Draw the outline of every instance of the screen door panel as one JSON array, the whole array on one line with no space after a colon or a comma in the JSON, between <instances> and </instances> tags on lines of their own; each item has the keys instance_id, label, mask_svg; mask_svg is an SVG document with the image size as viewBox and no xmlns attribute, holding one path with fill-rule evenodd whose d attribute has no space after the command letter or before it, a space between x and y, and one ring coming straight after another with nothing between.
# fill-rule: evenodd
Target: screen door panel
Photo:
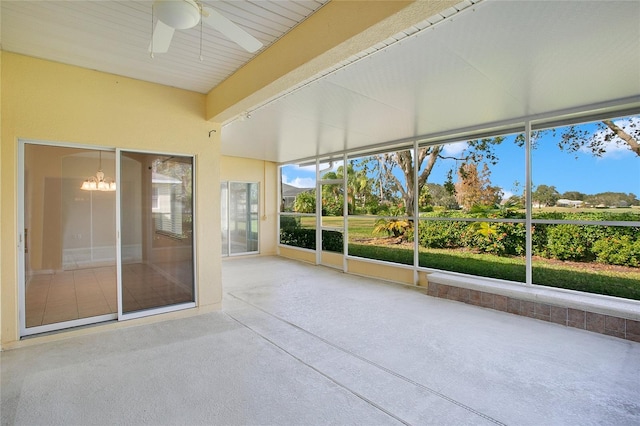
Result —
<instances>
[{"instance_id":1,"label":"screen door panel","mask_svg":"<svg viewBox=\"0 0 640 426\"><path fill-rule=\"evenodd\" d=\"M132 313L177 305L195 301L194 278L193 207L193 157L120 151L120 203L121 301L123 315Z\"/></svg>"}]
</instances>

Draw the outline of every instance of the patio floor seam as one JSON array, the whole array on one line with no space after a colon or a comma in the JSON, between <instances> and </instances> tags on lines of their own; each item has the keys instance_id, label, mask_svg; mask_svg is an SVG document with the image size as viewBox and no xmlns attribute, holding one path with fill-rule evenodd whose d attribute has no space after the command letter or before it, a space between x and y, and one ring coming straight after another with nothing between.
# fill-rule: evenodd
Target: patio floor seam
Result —
<instances>
[{"instance_id":1,"label":"patio floor seam","mask_svg":"<svg viewBox=\"0 0 640 426\"><path fill-rule=\"evenodd\" d=\"M225 293L228 295L275 319L306 334L319 341L347 355L357 359L383 372L391 375L407 383L422 389L437 397L455 405L467 411L485 419L492 423L499 425L504 425L506 424L467 405L421 383L415 381L405 376L340 346L297 325L250 302L232 293ZM229 312L224 312L228 316L289 355L300 362L362 399L394 418L405 424L410 424L390 413L351 389L341 384L331 377L307 363L270 339L251 327L229 314Z\"/></svg>"},{"instance_id":2,"label":"patio floor seam","mask_svg":"<svg viewBox=\"0 0 640 426\"><path fill-rule=\"evenodd\" d=\"M358 398L364 401L376 409L405 425L411 426L411 424L382 407L371 400L330 376L319 369L311 365L295 355L263 334L253 328L232 315L228 313L224 314L239 324L289 356L298 362L304 365L308 368L314 371Z\"/></svg>"}]
</instances>

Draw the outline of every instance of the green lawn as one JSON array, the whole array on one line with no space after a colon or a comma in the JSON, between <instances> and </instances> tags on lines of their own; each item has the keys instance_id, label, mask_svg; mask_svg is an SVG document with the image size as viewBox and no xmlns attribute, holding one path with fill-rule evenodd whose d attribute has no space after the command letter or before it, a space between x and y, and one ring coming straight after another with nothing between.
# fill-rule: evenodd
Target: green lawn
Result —
<instances>
[{"instance_id":1,"label":"green lawn","mask_svg":"<svg viewBox=\"0 0 640 426\"><path fill-rule=\"evenodd\" d=\"M578 266L571 266L551 264L544 261L533 261L533 283L541 285L640 300L640 272L590 271ZM459 250L437 249L428 249L420 248L419 261L420 266L480 276L520 282L525 282L525 258L503 257L488 254L478 254ZM392 262L409 265L413 265L413 250L407 248L356 244L349 244L349 255Z\"/></svg>"},{"instance_id":2,"label":"green lawn","mask_svg":"<svg viewBox=\"0 0 640 426\"><path fill-rule=\"evenodd\" d=\"M375 223L378 218L373 216L371 217L365 217L349 218L349 238L363 238L379 236L383 236L385 235L374 234L372 232L375 227ZM338 228L339 227L344 227L344 221L342 216L338 217L325 217L323 219L323 225L325 226ZM314 217L301 217L301 226L307 228L314 228L316 223Z\"/></svg>"}]
</instances>

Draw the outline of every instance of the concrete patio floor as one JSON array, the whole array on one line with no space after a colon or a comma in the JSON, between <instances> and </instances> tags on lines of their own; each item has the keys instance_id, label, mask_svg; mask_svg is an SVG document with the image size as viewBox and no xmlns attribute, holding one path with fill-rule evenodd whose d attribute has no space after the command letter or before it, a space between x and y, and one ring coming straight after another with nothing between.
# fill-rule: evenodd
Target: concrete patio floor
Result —
<instances>
[{"instance_id":1,"label":"concrete patio floor","mask_svg":"<svg viewBox=\"0 0 640 426\"><path fill-rule=\"evenodd\" d=\"M153 324L107 331L6 351L1 354L1 424L93 424L338 425L428 424L591 425L640 425L640 344L528 318L431 297L407 288L275 257L231 258L223 261L224 311Z\"/></svg>"}]
</instances>

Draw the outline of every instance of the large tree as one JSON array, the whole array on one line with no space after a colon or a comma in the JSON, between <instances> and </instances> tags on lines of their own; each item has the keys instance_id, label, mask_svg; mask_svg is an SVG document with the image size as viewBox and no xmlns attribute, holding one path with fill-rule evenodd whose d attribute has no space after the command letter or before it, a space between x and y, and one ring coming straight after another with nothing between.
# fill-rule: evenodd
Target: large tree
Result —
<instances>
[{"instance_id":1,"label":"large tree","mask_svg":"<svg viewBox=\"0 0 640 426\"><path fill-rule=\"evenodd\" d=\"M497 160L493 148L504 140L503 136L470 141L466 142L468 146L460 155L448 156L443 153L443 145L428 146L419 149L417 160L414 165L412 150L397 151L378 155L378 177L381 183L395 191L399 192L404 204L406 215L412 215L414 210L414 196L416 188L422 188L431 174L436 163L440 159L452 159L465 163L470 162L479 163L483 161L495 164ZM394 174L396 167L401 171L404 181ZM418 178L415 182L414 167L418 167Z\"/></svg>"},{"instance_id":2,"label":"large tree","mask_svg":"<svg viewBox=\"0 0 640 426\"><path fill-rule=\"evenodd\" d=\"M439 145L420 148L415 164L419 171L418 179L415 183L413 155L411 150L404 150L377 155L377 175L379 190L382 196L383 191L394 191L399 193L403 201L407 214L412 215L414 207L414 196L416 188L421 189L427 181L437 161L446 158L453 159L463 163L473 162L477 164L483 161L490 164L496 164L498 160L492 148L504 141L503 137L476 140L467 142L468 148L458 156L449 156L443 155L443 146ZM601 156L605 154L612 144L629 149L640 157L640 117L635 116L621 121L603 120L598 123L596 131L580 126L568 126L559 130L553 129L534 132L532 138L534 146L541 137L550 132L554 135L560 134L558 146L565 151L576 153L580 151L587 151L596 156ZM525 136L521 135L516 138L516 143L523 144ZM393 171L398 167L404 179L400 179Z\"/></svg>"},{"instance_id":3,"label":"large tree","mask_svg":"<svg viewBox=\"0 0 640 426\"><path fill-rule=\"evenodd\" d=\"M640 157L640 117L633 117L617 124L610 120L603 120L597 124L597 131L593 131L576 126L570 126L562 129L560 136L559 147L569 152L577 152L583 150L590 152L594 155L601 156L606 153L611 144L627 148ZM555 135L556 132L554 128L551 132Z\"/></svg>"},{"instance_id":4,"label":"large tree","mask_svg":"<svg viewBox=\"0 0 640 426\"><path fill-rule=\"evenodd\" d=\"M356 169L352 160L347 165L347 186L346 191L347 195L348 211L350 214L355 213L357 209L362 209L371 196L372 192L373 179L367 175L368 172L366 164L360 169ZM333 198L337 199L340 195L341 185L325 185L323 188L323 198ZM340 165L335 172L331 171L324 174L321 179L343 179L344 175L344 166Z\"/></svg>"},{"instance_id":5,"label":"large tree","mask_svg":"<svg viewBox=\"0 0 640 426\"><path fill-rule=\"evenodd\" d=\"M585 198L586 196L587 195L578 191L565 191L561 196L561 198L570 200L579 201L583 201Z\"/></svg>"},{"instance_id":6,"label":"large tree","mask_svg":"<svg viewBox=\"0 0 640 426\"><path fill-rule=\"evenodd\" d=\"M316 203L315 191L303 191L296 195L293 205L293 211L300 213L315 213Z\"/></svg>"},{"instance_id":7,"label":"large tree","mask_svg":"<svg viewBox=\"0 0 640 426\"><path fill-rule=\"evenodd\" d=\"M444 209L454 210L459 208L455 195L446 189L443 185L434 183L427 183L422 186L419 198L419 206L426 209L430 206L438 206L446 208Z\"/></svg>"},{"instance_id":8,"label":"large tree","mask_svg":"<svg viewBox=\"0 0 640 426\"><path fill-rule=\"evenodd\" d=\"M554 206L560 197L560 195L554 186L550 186L541 184L532 192L532 200L537 203L540 208L544 206Z\"/></svg>"},{"instance_id":9,"label":"large tree","mask_svg":"<svg viewBox=\"0 0 640 426\"><path fill-rule=\"evenodd\" d=\"M640 204L640 202L634 193L627 194L618 192L603 192L601 193L593 194L585 196L585 201L592 205L598 206L599 205L622 207L632 206Z\"/></svg>"},{"instance_id":10,"label":"large tree","mask_svg":"<svg viewBox=\"0 0 640 426\"><path fill-rule=\"evenodd\" d=\"M455 185L455 196L458 203L463 209L468 211L477 206L494 206L501 201L503 194L502 190L498 187L491 185L490 176L490 171L486 163L483 166L482 170L478 171L477 164L470 162L462 165L458 171L458 179Z\"/></svg>"}]
</instances>

